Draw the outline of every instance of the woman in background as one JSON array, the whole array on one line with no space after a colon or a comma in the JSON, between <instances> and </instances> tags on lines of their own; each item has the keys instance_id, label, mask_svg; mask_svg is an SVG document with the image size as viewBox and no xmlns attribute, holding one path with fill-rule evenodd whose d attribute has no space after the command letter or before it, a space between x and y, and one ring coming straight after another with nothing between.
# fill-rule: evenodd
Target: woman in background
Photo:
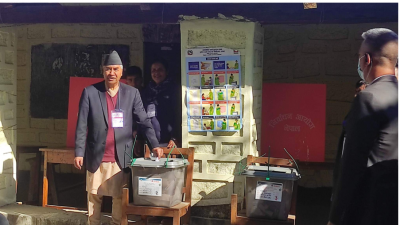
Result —
<instances>
[{"instance_id":1,"label":"woman in background","mask_svg":"<svg viewBox=\"0 0 400 225\"><path fill-rule=\"evenodd\" d=\"M181 113L180 88L168 75L168 65L166 61L162 59L156 59L151 65L151 80L147 87L143 91L142 96L142 100L148 116L151 120L152 124L161 147L168 147L170 148L179 144L181 131L180 127L181 123Z\"/></svg>"}]
</instances>

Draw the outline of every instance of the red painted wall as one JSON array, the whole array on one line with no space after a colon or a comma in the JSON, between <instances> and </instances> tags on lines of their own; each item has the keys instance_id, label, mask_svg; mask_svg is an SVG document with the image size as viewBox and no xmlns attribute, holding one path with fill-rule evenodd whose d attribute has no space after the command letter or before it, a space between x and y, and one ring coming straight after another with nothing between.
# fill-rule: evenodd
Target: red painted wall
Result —
<instances>
[{"instance_id":1,"label":"red painted wall","mask_svg":"<svg viewBox=\"0 0 400 225\"><path fill-rule=\"evenodd\" d=\"M271 157L284 158L290 158L283 149L284 148L297 160L315 162L323 162L325 157L325 135L326 103L326 85L322 84L280 84L263 84L262 122L261 148L261 153L268 157L268 146L271 146Z\"/></svg>"}]
</instances>

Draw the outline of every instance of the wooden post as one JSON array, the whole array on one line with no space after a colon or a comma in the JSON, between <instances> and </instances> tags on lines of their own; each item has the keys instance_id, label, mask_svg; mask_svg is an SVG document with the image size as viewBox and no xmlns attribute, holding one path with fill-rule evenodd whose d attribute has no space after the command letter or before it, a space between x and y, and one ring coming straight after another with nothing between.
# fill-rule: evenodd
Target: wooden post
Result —
<instances>
[{"instance_id":1,"label":"wooden post","mask_svg":"<svg viewBox=\"0 0 400 225\"><path fill-rule=\"evenodd\" d=\"M237 200L238 202L237 198L237 194L232 194L231 199L231 225L236 224L237 216Z\"/></svg>"},{"instance_id":2,"label":"wooden post","mask_svg":"<svg viewBox=\"0 0 400 225\"><path fill-rule=\"evenodd\" d=\"M191 146L188 150L188 157L187 161L191 163L187 166L186 171L187 171L186 182L185 189L186 187L185 194L185 202L189 202L187 203L191 204L192 189L193 179L193 168L194 166L192 162L194 162L194 148L192 147ZM188 210L185 216L182 218L182 222L185 224L190 224L191 210L191 205L189 205Z\"/></svg>"},{"instance_id":3,"label":"wooden post","mask_svg":"<svg viewBox=\"0 0 400 225\"><path fill-rule=\"evenodd\" d=\"M127 207L129 203L129 189L127 188L123 188L122 203L122 209L121 225L128 225L127 213Z\"/></svg>"},{"instance_id":4,"label":"wooden post","mask_svg":"<svg viewBox=\"0 0 400 225\"><path fill-rule=\"evenodd\" d=\"M179 211L175 211L177 212L174 212L173 219L173 225L180 225L180 216Z\"/></svg>"},{"instance_id":5,"label":"wooden post","mask_svg":"<svg viewBox=\"0 0 400 225\"><path fill-rule=\"evenodd\" d=\"M47 171L47 151L45 151L44 154L44 163L43 180L43 188L42 205L43 207L47 206L48 200L48 188Z\"/></svg>"},{"instance_id":6,"label":"wooden post","mask_svg":"<svg viewBox=\"0 0 400 225\"><path fill-rule=\"evenodd\" d=\"M146 215L141 215L141 219L144 225L147 225L148 224L147 220L148 216Z\"/></svg>"}]
</instances>

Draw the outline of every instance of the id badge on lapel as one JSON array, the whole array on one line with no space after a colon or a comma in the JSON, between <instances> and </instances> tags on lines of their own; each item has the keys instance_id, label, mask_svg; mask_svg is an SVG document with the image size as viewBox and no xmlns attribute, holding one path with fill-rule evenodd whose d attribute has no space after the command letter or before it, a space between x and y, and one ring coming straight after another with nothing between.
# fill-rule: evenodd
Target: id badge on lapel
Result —
<instances>
[{"instance_id":1,"label":"id badge on lapel","mask_svg":"<svg viewBox=\"0 0 400 225\"><path fill-rule=\"evenodd\" d=\"M111 111L112 123L112 127L115 128L119 128L123 127L123 123L124 115L123 110L119 109L116 109Z\"/></svg>"},{"instance_id":2,"label":"id badge on lapel","mask_svg":"<svg viewBox=\"0 0 400 225\"><path fill-rule=\"evenodd\" d=\"M149 104L147 107L147 114L148 118L151 118L156 116L156 108L155 104Z\"/></svg>"}]
</instances>

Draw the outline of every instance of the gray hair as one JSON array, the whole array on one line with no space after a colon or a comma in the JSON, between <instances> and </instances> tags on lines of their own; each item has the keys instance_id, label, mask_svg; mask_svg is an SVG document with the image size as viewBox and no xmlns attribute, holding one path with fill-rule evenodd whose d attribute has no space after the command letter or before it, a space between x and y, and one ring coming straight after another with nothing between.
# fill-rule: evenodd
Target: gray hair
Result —
<instances>
[{"instance_id":1,"label":"gray hair","mask_svg":"<svg viewBox=\"0 0 400 225\"><path fill-rule=\"evenodd\" d=\"M123 71L123 65L120 65L120 66ZM102 64L101 66L104 67L106 66Z\"/></svg>"},{"instance_id":2,"label":"gray hair","mask_svg":"<svg viewBox=\"0 0 400 225\"><path fill-rule=\"evenodd\" d=\"M398 55L398 35L390 29L382 28L376 28L368 30L361 35L364 40L364 42L368 49L369 53L373 55L374 58L379 60L375 60L376 65L381 65L385 64L386 60L385 59L389 60L390 63L394 65L396 64Z\"/></svg>"}]
</instances>

